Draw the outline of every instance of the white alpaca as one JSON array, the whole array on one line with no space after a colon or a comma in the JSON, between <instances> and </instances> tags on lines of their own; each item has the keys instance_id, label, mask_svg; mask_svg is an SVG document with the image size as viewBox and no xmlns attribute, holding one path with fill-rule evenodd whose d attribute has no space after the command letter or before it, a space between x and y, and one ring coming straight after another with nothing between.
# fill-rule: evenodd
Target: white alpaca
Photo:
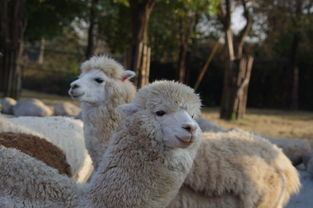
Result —
<instances>
[{"instance_id":1,"label":"white alpaca","mask_svg":"<svg viewBox=\"0 0 313 208\"><path fill-rule=\"evenodd\" d=\"M7 117L2 117L4 116L0 115L0 132L6 132L23 133L28 134L36 136L43 138L44 136L38 132L32 130L27 128L27 127L20 126L13 123L9 121Z\"/></svg>"},{"instance_id":2,"label":"white alpaca","mask_svg":"<svg viewBox=\"0 0 313 208\"><path fill-rule=\"evenodd\" d=\"M235 130L237 131L245 133L250 133L251 135L252 136L261 138L269 140L272 143L276 145L283 150L284 154L289 158L294 166L296 166L302 163L302 158L304 154L308 152L312 149L310 144L308 141L300 139L282 138L273 138L252 132L248 132L241 129L235 128L233 128L226 131L230 131ZM200 118L195 120L197 121L197 122L203 132L225 132L225 130L219 126L206 119Z\"/></svg>"},{"instance_id":3,"label":"white alpaca","mask_svg":"<svg viewBox=\"0 0 313 208\"><path fill-rule=\"evenodd\" d=\"M134 85L128 80L134 76L134 72L124 70L122 66L114 60L106 56L96 56L84 62L81 66L81 73L78 80L72 82L69 92L72 98L81 102L82 112L82 117L84 124L84 134L87 148L92 159L95 169L97 168L101 160L103 154L111 137L113 132L117 127L121 119L121 117L119 113L115 111L116 107L122 104L129 103L133 98L136 92Z\"/></svg>"},{"instance_id":4,"label":"white alpaca","mask_svg":"<svg viewBox=\"0 0 313 208\"><path fill-rule=\"evenodd\" d=\"M282 208L287 202L291 195L299 191L300 183L298 173L289 160L279 148L264 139L257 138L250 134L236 131L213 133L202 133L203 140L197 155L192 169L178 194L169 207L174 208L196 207L199 208L217 208L221 207L234 208Z\"/></svg>"},{"instance_id":5,"label":"white alpaca","mask_svg":"<svg viewBox=\"0 0 313 208\"><path fill-rule=\"evenodd\" d=\"M55 169L50 168L43 163L16 150L0 146L0 207L63 207L89 207L93 208L100 207L139 207L149 207L154 208L165 207L177 193L191 167L198 148L200 144L200 129L191 116L197 116L200 111L200 101L191 88L178 83L164 81L148 85L140 90L133 103L121 105L119 109L126 117L114 134L105 153L97 171L89 183L85 185L78 185L72 180L56 173Z\"/></svg>"},{"instance_id":6,"label":"white alpaca","mask_svg":"<svg viewBox=\"0 0 313 208\"><path fill-rule=\"evenodd\" d=\"M308 141L299 139L283 138L273 138L259 134L253 132L249 132L241 129L236 128L228 130L229 131L236 131L240 132L244 134L251 134L251 136L263 139L265 139L276 145L283 150L284 154L289 158L294 166L296 166L302 163L303 161L303 156L307 153L312 149L310 144Z\"/></svg>"}]
</instances>

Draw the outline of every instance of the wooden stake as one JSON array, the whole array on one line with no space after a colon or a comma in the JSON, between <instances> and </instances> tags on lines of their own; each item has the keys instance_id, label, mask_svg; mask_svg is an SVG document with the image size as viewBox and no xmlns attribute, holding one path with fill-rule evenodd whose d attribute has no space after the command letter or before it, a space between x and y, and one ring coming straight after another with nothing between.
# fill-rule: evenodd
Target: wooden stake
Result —
<instances>
[{"instance_id":1,"label":"wooden stake","mask_svg":"<svg viewBox=\"0 0 313 208\"><path fill-rule=\"evenodd\" d=\"M221 44L219 39L215 44L207 60L207 61L201 70L201 71L196 82L194 86L194 89L197 90L205 74L208 69L209 64L210 64L217 51L220 48Z\"/></svg>"}]
</instances>

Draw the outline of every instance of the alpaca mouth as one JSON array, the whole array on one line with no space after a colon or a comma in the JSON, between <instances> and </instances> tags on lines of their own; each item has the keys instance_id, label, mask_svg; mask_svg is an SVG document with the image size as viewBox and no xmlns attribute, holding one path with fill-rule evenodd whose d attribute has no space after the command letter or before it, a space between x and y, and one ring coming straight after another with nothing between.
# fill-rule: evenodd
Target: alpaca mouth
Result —
<instances>
[{"instance_id":1,"label":"alpaca mouth","mask_svg":"<svg viewBox=\"0 0 313 208\"><path fill-rule=\"evenodd\" d=\"M85 93L75 93L71 90L70 89L69 94L73 99L77 99L83 96Z\"/></svg>"},{"instance_id":2,"label":"alpaca mouth","mask_svg":"<svg viewBox=\"0 0 313 208\"><path fill-rule=\"evenodd\" d=\"M193 142L193 140L191 136L189 140L185 140L177 136L175 136L178 141L187 146L188 145L192 144Z\"/></svg>"}]
</instances>

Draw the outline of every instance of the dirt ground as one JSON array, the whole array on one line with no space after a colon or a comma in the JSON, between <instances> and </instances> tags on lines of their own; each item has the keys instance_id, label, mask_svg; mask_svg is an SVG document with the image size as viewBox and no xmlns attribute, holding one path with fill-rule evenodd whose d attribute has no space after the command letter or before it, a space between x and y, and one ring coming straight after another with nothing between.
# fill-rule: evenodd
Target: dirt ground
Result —
<instances>
[{"instance_id":1,"label":"dirt ground","mask_svg":"<svg viewBox=\"0 0 313 208\"><path fill-rule=\"evenodd\" d=\"M278 138L294 138L305 139L310 140L313 144L313 112L299 111L274 110L264 109L248 109L247 113L243 119L236 121L227 121L219 119L219 108L209 108L205 107L202 109L203 117L212 121L221 126L225 129L234 128L240 128L246 130L251 131L267 136ZM59 102L70 102L78 105L79 103L74 101L68 96L61 96L42 93L35 92L27 90L22 90L22 98L37 98L49 105Z\"/></svg>"},{"instance_id":2,"label":"dirt ground","mask_svg":"<svg viewBox=\"0 0 313 208\"><path fill-rule=\"evenodd\" d=\"M236 121L227 121L219 119L219 108L203 108L203 117L212 121L226 129L233 128L240 128L246 130L251 131L267 136L278 138L294 138L305 139L309 140L313 143L313 112L297 111L270 110L258 109L248 109L247 113L243 119Z\"/></svg>"}]
</instances>

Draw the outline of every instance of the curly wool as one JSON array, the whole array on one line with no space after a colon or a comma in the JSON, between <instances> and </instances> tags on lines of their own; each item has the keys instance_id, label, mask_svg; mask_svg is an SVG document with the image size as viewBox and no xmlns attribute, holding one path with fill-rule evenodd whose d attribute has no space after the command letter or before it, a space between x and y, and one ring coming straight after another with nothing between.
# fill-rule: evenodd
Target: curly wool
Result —
<instances>
[{"instance_id":1,"label":"curly wool","mask_svg":"<svg viewBox=\"0 0 313 208\"><path fill-rule=\"evenodd\" d=\"M8 148L13 148L17 149L26 154L30 155L30 156L42 161L46 164L58 170L60 174L65 174L70 177L72 176L70 167L66 160L66 157L64 153L61 149L44 139L39 137L28 134L18 133L7 132L3 133L3 131L0 135L0 144Z\"/></svg>"},{"instance_id":2,"label":"curly wool","mask_svg":"<svg viewBox=\"0 0 313 208\"><path fill-rule=\"evenodd\" d=\"M40 137L44 137L43 135L38 132L32 130L27 128L27 127L20 126L11 122L8 119L10 118L2 117L0 114L0 132L8 132L23 133L32 135Z\"/></svg>"},{"instance_id":3,"label":"curly wool","mask_svg":"<svg viewBox=\"0 0 313 208\"><path fill-rule=\"evenodd\" d=\"M298 173L289 160L280 149L266 140L257 138L250 135L234 131L224 133L203 133L203 140L191 171L187 177L181 190L169 207L173 208L184 207L194 203L196 207L219 208L217 207L242 208L272 208L281 207L286 204L292 194L297 193L300 187L300 183ZM187 198L186 192L190 194Z\"/></svg>"},{"instance_id":4,"label":"curly wool","mask_svg":"<svg viewBox=\"0 0 313 208\"><path fill-rule=\"evenodd\" d=\"M71 172L75 177L79 174L80 170L84 165L84 160L89 157L89 156L86 150L86 147L83 135L83 124L80 120L67 117L59 116L52 117L24 117L10 118L7 120L15 125L17 130L20 127L29 129L33 132L38 132L41 136L40 137L45 139L58 147L66 154L66 158L71 167ZM17 132L15 130L11 132Z\"/></svg>"},{"instance_id":5,"label":"curly wool","mask_svg":"<svg viewBox=\"0 0 313 208\"><path fill-rule=\"evenodd\" d=\"M141 106L143 106L149 109L153 109L157 107L161 108L163 106L165 107L178 105L181 108L187 111L192 115L196 117L200 115L201 102L199 96L193 93L193 89L189 87L188 88L183 84L173 81L156 81L151 84L147 86L143 89L139 90L134 100L134 102Z\"/></svg>"},{"instance_id":6,"label":"curly wool","mask_svg":"<svg viewBox=\"0 0 313 208\"><path fill-rule=\"evenodd\" d=\"M108 77L115 79L120 79L122 74L122 72L124 69L122 65L117 62L113 59L107 56L93 56L88 60L82 63L81 66L81 73L85 73L92 70L100 70L104 72Z\"/></svg>"},{"instance_id":7,"label":"curly wool","mask_svg":"<svg viewBox=\"0 0 313 208\"><path fill-rule=\"evenodd\" d=\"M2 198L6 200L0 200L0 207L37 207L50 208L52 207L57 208L72 207L76 203L79 190L75 182L66 176L59 174L56 169L50 167L38 160L13 148L6 148L0 145L0 164L1 168L0 175L0 199Z\"/></svg>"}]
</instances>

